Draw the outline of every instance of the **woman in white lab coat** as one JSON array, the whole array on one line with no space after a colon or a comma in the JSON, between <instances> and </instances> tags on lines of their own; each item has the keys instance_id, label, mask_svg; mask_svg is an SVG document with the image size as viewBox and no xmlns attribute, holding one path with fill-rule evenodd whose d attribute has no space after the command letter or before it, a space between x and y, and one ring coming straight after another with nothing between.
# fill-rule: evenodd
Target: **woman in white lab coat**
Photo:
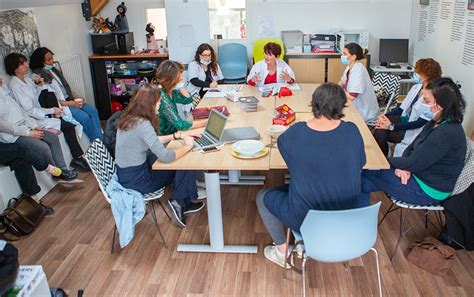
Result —
<instances>
[{"instance_id":1,"label":"woman in white lab coat","mask_svg":"<svg viewBox=\"0 0 474 297\"><path fill-rule=\"evenodd\" d=\"M187 72L188 83L187 88L190 94L194 95L198 91L201 98L205 93L204 88L217 88L219 83L223 83L224 78L216 57L214 49L208 43L202 43L197 49L194 61L190 62L188 66L188 74Z\"/></svg>"},{"instance_id":2,"label":"woman in white lab coat","mask_svg":"<svg viewBox=\"0 0 474 297\"><path fill-rule=\"evenodd\" d=\"M432 58L418 60L415 65L415 71L413 78L416 83L410 90L403 101L400 107L398 107L384 115L380 115L377 120L376 130L374 132L374 137L385 155L388 153L388 142L397 143L394 153L394 157L398 157L402 156L403 152L413 141L421 131L423 126L431 119L425 117L422 112L423 94L423 88L431 81L440 78L442 74L442 70L440 64Z\"/></svg>"},{"instance_id":3,"label":"woman in white lab coat","mask_svg":"<svg viewBox=\"0 0 474 297\"><path fill-rule=\"evenodd\" d=\"M351 100L355 107L366 122L371 119L375 119L379 113L379 107L371 79L366 68L360 61L365 57L362 49L357 43L351 43L346 45L341 56L341 62L347 66L341 78L340 85L345 89L348 100Z\"/></svg>"},{"instance_id":4,"label":"woman in white lab coat","mask_svg":"<svg viewBox=\"0 0 474 297\"><path fill-rule=\"evenodd\" d=\"M295 75L293 71L287 63L283 61L279 60L282 50L280 45L276 43L270 42L264 46L264 60L258 62L254 64L247 78L247 84L254 86L261 86L265 84L278 83L286 83L291 84L295 82Z\"/></svg>"}]
</instances>

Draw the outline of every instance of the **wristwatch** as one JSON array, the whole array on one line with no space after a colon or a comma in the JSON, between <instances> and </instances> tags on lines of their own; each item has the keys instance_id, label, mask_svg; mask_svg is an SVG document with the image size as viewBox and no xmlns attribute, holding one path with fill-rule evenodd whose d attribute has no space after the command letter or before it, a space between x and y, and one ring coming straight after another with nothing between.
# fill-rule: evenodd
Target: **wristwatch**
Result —
<instances>
[{"instance_id":1,"label":"wristwatch","mask_svg":"<svg viewBox=\"0 0 474 297\"><path fill-rule=\"evenodd\" d=\"M392 124L394 123L390 124L388 129L391 131L395 130L394 129L394 124Z\"/></svg>"}]
</instances>

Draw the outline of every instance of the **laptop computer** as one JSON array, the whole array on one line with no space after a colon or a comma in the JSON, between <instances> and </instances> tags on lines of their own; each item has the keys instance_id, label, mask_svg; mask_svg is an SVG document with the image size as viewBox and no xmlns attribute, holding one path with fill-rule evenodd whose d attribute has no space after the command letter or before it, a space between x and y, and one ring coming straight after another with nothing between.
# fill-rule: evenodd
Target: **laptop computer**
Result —
<instances>
[{"instance_id":1,"label":"laptop computer","mask_svg":"<svg viewBox=\"0 0 474 297\"><path fill-rule=\"evenodd\" d=\"M194 138L194 145L193 150L198 150L216 146L221 144L222 134L223 136L225 125L226 125L227 117L223 114L215 110L211 110L206 127L202 134L201 138Z\"/></svg>"}]
</instances>

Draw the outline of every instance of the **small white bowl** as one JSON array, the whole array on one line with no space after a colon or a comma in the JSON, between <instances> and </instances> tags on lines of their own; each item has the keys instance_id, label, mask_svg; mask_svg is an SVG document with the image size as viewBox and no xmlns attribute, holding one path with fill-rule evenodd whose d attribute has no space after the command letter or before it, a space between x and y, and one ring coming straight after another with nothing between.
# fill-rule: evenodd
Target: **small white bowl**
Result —
<instances>
[{"instance_id":1,"label":"small white bowl","mask_svg":"<svg viewBox=\"0 0 474 297\"><path fill-rule=\"evenodd\" d=\"M264 149L265 145L260 141L256 140L244 140L236 142L232 145L232 149L240 155L245 156L251 156L255 155Z\"/></svg>"},{"instance_id":2,"label":"small white bowl","mask_svg":"<svg viewBox=\"0 0 474 297\"><path fill-rule=\"evenodd\" d=\"M282 125L273 125L266 129L266 134L274 138L278 138L280 135L286 131L287 127Z\"/></svg>"}]
</instances>

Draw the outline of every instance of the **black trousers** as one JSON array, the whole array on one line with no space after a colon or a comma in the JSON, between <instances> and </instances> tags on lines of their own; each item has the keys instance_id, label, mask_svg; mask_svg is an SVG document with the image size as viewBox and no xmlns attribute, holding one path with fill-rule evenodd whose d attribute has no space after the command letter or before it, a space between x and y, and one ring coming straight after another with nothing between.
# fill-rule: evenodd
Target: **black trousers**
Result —
<instances>
[{"instance_id":1,"label":"black trousers","mask_svg":"<svg viewBox=\"0 0 474 297\"><path fill-rule=\"evenodd\" d=\"M389 146L388 147L388 142L395 143L400 143L403 139L405 132L400 130L396 131L392 131L383 129L375 129L372 131L374 137L385 156L389 155L388 154ZM397 124L396 123L401 123L401 119L400 116L386 116L390 119L391 123Z\"/></svg>"},{"instance_id":2,"label":"black trousers","mask_svg":"<svg viewBox=\"0 0 474 297\"><path fill-rule=\"evenodd\" d=\"M43 157L41 152L32 148L16 143L9 144L5 143L0 143L0 165L9 166L12 171L14 172L17 179L23 192L29 195L33 195L37 193L41 190L37 182L32 166L39 171L43 171L47 168L48 164L45 157Z\"/></svg>"},{"instance_id":3,"label":"black trousers","mask_svg":"<svg viewBox=\"0 0 474 297\"><path fill-rule=\"evenodd\" d=\"M77 158L83 155L84 154L82 149L77 138L75 129L75 125L68 122L67 122L61 118L60 117L61 122L61 126L60 128L64 135L66 141L69 147L71 154L73 158Z\"/></svg>"}]
</instances>

